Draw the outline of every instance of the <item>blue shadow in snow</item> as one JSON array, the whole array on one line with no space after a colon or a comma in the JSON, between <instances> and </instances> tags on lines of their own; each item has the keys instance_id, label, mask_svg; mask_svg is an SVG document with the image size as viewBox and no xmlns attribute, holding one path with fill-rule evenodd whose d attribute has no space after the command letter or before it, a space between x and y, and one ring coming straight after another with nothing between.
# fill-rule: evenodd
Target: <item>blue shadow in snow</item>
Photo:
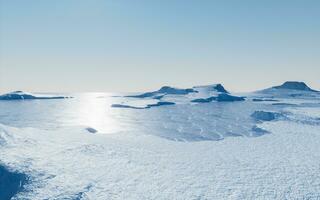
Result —
<instances>
[{"instance_id":1,"label":"blue shadow in snow","mask_svg":"<svg viewBox=\"0 0 320 200\"><path fill-rule=\"evenodd\" d=\"M7 200L11 199L14 195L23 190L23 186L25 185L28 180L27 176L25 174L13 172L10 171L3 166L0 165L0 199L3 200Z\"/></svg>"}]
</instances>

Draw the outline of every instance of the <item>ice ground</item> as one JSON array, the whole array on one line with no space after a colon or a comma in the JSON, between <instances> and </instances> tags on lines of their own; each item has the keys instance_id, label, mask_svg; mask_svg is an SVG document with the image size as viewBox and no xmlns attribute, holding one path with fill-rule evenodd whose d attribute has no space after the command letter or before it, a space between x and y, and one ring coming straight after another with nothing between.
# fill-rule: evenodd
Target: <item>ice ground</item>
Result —
<instances>
[{"instance_id":1,"label":"ice ground","mask_svg":"<svg viewBox=\"0 0 320 200\"><path fill-rule=\"evenodd\" d=\"M319 126L315 126L296 123L289 121L279 121L260 125L273 133L258 138L236 137L217 142L212 141L191 143L176 142L149 135L100 135L88 134L80 130L43 131L35 129L14 129L1 125L1 131L6 130L12 134L12 138L7 141L9 146L1 148L1 160L10 166L30 175L32 179L32 184L26 186L26 192L17 194L16 199L82 199L247 199L318 199L320 195L320 176L319 172L320 160L319 144L320 146Z\"/></svg>"},{"instance_id":2,"label":"ice ground","mask_svg":"<svg viewBox=\"0 0 320 200\"><path fill-rule=\"evenodd\" d=\"M318 94L292 97L284 94L274 97L281 105L273 105L273 101L252 101L253 98L266 98L269 94L249 94L245 102L213 102L205 104L181 104L144 110L126 109L112 109L111 105L122 99L108 97L100 98L101 94L79 96L61 101L11 101L0 102L0 163L9 169L29 176L30 181L24 185L24 190L16 195L13 199L320 199L320 100ZM257 111L280 113L281 117L268 122L254 119L251 115ZM93 134L92 129L98 131Z\"/></svg>"}]
</instances>

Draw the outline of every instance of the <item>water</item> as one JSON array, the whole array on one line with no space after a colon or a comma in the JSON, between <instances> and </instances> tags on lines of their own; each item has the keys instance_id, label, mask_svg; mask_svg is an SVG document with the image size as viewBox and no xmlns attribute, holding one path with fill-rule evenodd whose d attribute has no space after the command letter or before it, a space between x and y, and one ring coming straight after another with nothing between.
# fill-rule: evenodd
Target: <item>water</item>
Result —
<instances>
[{"instance_id":1,"label":"water","mask_svg":"<svg viewBox=\"0 0 320 200\"><path fill-rule=\"evenodd\" d=\"M128 102L128 98L117 97L115 94L105 93L83 93L81 94L66 94L66 96L72 96L75 98L65 99L39 100L11 101L0 101L0 123L16 127L32 127L47 130L73 126L92 127L102 134L115 134L121 132L132 133L151 134L172 140L185 141L212 140L218 140L223 139L228 136L237 136L241 135L250 136L255 136L253 128L256 123L250 116L255 110L269 109L270 105L254 103L250 101L240 102L216 102L205 104L189 104L165 106L148 109L111 108L111 104ZM143 99L137 102L143 103Z\"/></svg>"}]
</instances>

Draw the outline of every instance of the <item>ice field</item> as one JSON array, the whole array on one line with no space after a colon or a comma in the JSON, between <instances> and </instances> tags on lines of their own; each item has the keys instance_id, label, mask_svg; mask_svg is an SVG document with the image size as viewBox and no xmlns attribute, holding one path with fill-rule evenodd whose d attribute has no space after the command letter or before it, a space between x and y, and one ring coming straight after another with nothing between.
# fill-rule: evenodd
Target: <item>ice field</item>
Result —
<instances>
[{"instance_id":1,"label":"ice field","mask_svg":"<svg viewBox=\"0 0 320 200\"><path fill-rule=\"evenodd\" d=\"M29 94L20 91L0 96L0 199L75 199L228 199L320 199L320 93L299 82L287 82L282 85L246 94L237 94L231 93L221 85L197 86L185 89L164 87L152 92L133 94L91 93L73 94Z\"/></svg>"}]
</instances>

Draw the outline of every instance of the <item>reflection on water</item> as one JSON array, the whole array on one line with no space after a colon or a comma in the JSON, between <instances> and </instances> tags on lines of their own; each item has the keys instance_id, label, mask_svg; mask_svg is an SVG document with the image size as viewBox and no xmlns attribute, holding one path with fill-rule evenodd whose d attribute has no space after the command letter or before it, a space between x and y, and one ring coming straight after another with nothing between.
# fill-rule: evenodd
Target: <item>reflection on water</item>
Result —
<instances>
[{"instance_id":1,"label":"reflection on water","mask_svg":"<svg viewBox=\"0 0 320 200\"><path fill-rule=\"evenodd\" d=\"M0 101L0 123L21 127L25 127L27 126L39 128L50 129L65 126L83 126L94 127L94 128L107 133L116 131L118 126L114 116L116 115L111 112L118 112L110 108L112 98L109 97L113 94L97 93L85 93L83 94L70 94L75 98L69 99L41 100L9 101Z\"/></svg>"},{"instance_id":2,"label":"reflection on water","mask_svg":"<svg viewBox=\"0 0 320 200\"><path fill-rule=\"evenodd\" d=\"M106 96L102 93L89 93L81 95L81 97L70 104L66 107L67 111L62 111L61 116L62 116L68 113L71 116L67 120L70 125L81 125L91 127L101 132L110 133L118 132L120 127L118 123L115 116L118 114L112 112L118 112L115 110L110 108L111 103L112 105L112 98L110 98L110 95ZM61 117L61 123L65 123L64 119Z\"/></svg>"},{"instance_id":3,"label":"reflection on water","mask_svg":"<svg viewBox=\"0 0 320 200\"><path fill-rule=\"evenodd\" d=\"M0 123L12 126L23 127L33 127L43 129L53 129L62 127L73 126L91 127L95 129L100 133L104 133L109 134L118 132L151 134L163 137L169 139L182 141L187 140L219 140L229 136L237 136L241 135L250 136L254 136L252 129L256 122L250 117L251 113L258 109L266 107L267 105L253 103L248 101L244 102L222 103L215 103L192 105L177 105L165 107L157 107L145 110L114 108L110 106L115 103L121 103L127 99L119 97L113 97L113 94L105 93L85 93L81 94L67 94L75 98L69 99L44 100L8 101L0 101Z\"/></svg>"}]
</instances>

